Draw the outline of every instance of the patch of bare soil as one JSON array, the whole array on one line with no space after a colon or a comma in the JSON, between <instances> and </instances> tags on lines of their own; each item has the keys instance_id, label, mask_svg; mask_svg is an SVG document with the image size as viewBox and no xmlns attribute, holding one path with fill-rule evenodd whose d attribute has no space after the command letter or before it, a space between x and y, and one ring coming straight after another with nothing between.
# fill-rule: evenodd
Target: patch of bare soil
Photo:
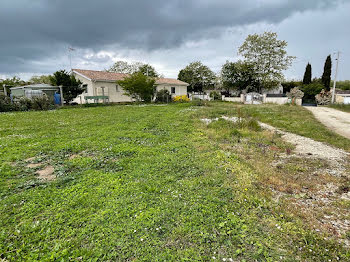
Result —
<instances>
[{"instance_id":1,"label":"patch of bare soil","mask_svg":"<svg viewBox=\"0 0 350 262\"><path fill-rule=\"evenodd\" d=\"M25 162L31 162L35 160L37 158L35 157L31 157L26 159L25 158Z\"/></svg>"},{"instance_id":2,"label":"patch of bare soil","mask_svg":"<svg viewBox=\"0 0 350 262\"><path fill-rule=\"evenodd\" d=\"M52 181L56 179L56 176L52 173L54 173L54 168L51 166L46 166L45 168L36 172L36 174L40 175L39 176L39 179L43 180Z\"/></svg>"}]
</instances>

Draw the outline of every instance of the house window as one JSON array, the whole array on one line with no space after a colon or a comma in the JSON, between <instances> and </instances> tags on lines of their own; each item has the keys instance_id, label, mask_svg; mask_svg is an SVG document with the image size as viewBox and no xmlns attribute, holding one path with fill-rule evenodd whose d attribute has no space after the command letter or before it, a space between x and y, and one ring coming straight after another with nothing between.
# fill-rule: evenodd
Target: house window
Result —
<instances>
[{"instance_id":1,"label":"house window","mask_svg":"<svg viewBox=\"0 0 350 262\"><path fill-rule=\"evenodd\" d=\"M116 87L116 92L119 92L119 89L117 84Z\"/></svg>"},{"instance_id":2,"label":"house window","mask_svg":"<svg viewBox=\"0 0 350 262\"><path fill-rule=\"evenodd\" d=\"M82 87L85 93L86 92L87 94L88 90L88 85L87 84L83 84Z\"/></svg>"},{"instance_id":3,"label":"house window","mask_svg":"<svg viewBox=\"0 0 350 262\"><path fill-rule=\"evenodd\" d=\"M175 87L171 87L171 94L175 94Z\"/></svg>"}]
</instances>

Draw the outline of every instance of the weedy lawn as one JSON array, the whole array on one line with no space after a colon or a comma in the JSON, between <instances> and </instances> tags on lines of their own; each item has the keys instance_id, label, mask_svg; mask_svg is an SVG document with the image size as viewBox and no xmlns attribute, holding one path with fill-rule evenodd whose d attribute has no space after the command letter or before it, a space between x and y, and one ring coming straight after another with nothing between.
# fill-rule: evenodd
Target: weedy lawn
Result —
<instances>
[{"instance_id":1,"label":"weedy lawn","mask_svg":"<svg viewBox=\"0 0 350 262\"><path fill-rule=\"evenodd\" d=\"M340 110L345 112L349 112L350 114L350 105L348 104L332 104L327 106L329 107Z\"/></svg>"},{"instance_id":2,"label":"weedy lawn","mask_svg":"<svg viewBox=\"0 0 350 262\"><path fill-rule=\"evenodd\" d=\"M199 120L203 117L215 117L225 114L231 115L248 114L280 127L349 149L350 144L326 130L305 111L298 107L268 106L261 107L245 106L238 110L237 105L225 103L212 103L205 107L183 104L140 106L114 106L90 108L76 108L45 112L6 113L0 115L0 257L5 261L223 261L344 261L350 260L350 252L327 232L316 233L303 218L288 210L287 205L276 203L265 181L268 175L261 172L262 161L267 165L273 158L275 153L263 151L261 144L269 145L285 150L291 147L278 137L261 131L254 121L239 126L224 120L207 126ZM302 126L298 121L303 113L308 120ZM36 172L53 169L53 173L44 175Z\"/></svg>"}]
</instances>

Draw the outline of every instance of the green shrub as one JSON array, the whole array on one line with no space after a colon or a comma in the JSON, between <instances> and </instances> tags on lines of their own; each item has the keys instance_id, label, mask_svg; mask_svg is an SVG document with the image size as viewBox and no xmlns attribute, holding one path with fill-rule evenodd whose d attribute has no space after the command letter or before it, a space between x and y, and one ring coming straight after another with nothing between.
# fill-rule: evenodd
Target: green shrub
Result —
<instances>
[{"instance_id":1,"label":"green shrub","mask_svg":"<svg viewBox=\"0 0 350 262\"><path fill-rule=\"evenodd\" d=\"M221 100L221 94L219 92L215 91L211 91L210 93L210 97L214 100Z\"/></svg>"},{"instance_id":2,"label":"green shrub","mask_svg":"<svg viewBox=\"0 0 350 262\"><path fill-rule=\"evenodd\" d=\"M32 100L32 109L35 110L48 110L53 108L53 104L48 97L44 95L45 96L41 96L33 97Z\"/></svg>"},{"instance_id":3,"label":"green shrub","mask_svg":"<svg viewBox=\"0 0 350 262\"><path fill-rule=\"evenodd\" d=\"M208 105L207 101L202 100L198 98L193 98L192 101L192 105L195 106L206 106Z\"/></svg>"},{"instance_id":4,"label":"green shrub","mask_svg":"<svg viewBox=\"0 0 350 262\"><path fill-rule=\"evenodd\" d=\"M350 90L350 80L346 80L342 81L337 81L336 83L336 87L337 89L346 90ZM332 88L334 83L332 79L331 84L331 88Z\"/></svg>"},{"instance_id":5,"label":"green shrub","mask_svg":"<svg viewBox=\"0 0 350 262\"><path fill-rule=\"evenodd\" d=\"M244 123L247 129L248 128L249 130L256 131L261 131L261 128L258 122L259 121L254 120L256 119L250 118L249 119L244 122Z\"/></svg>"},{"instance_id":6,"label":"green shrub","mask_svg":"<svg viewBox=\"0 0 350 262\"><path fill-rule=\"evenodd\" d=\"M156 102L164 103L168 103L172 101L171 95L168 90L164 89L165 90L161 90L156 93Z\"/></svg>"},{"instance_id":7,"label":"green shrub","mask_svg":"<svg viewBox=\"0 0 350 262\"><path fill-rule=\"evenodd\" d=\"M22 97L16 102L17 108L17 110L22 111L27 111L32 109L32 100L26 97Z\"/></svg>"},{"instance_id":8,"label":"green shrub","mask_svg":"<svg viewBox=\"0 0 350 262\"><path fill-rule=\"evenodd\" d=\"M5 112L12 111L16 110L15 105L11 103L11 99L3 94L0 94L0 112Z\"/></svg>"}]
</instances>

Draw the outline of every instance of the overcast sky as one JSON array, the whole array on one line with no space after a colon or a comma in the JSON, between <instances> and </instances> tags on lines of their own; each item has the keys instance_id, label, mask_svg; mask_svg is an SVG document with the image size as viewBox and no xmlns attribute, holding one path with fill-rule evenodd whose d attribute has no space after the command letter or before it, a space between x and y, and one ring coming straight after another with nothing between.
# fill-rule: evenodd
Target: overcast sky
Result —
<instances>
[{"instance_id":1,"label":"overcast sky","mask_svg":"<svg viewBox=\"0 0 350 262\"><path fill-rule=\"evenodd\" d=\"M288 41L288 53L297 57L291 68L285 74L287 79L302 79L306 63L311 62L313 69L313 77L322 75L324 62L327 55L332 54L334 69L335 65L335 51L341 51L339 70L339 79L350 79L350 0L246 0L242 1L226 0L94 0L1 0L0 7L0 78L18 76L26 80L33 75L50 74L61 69L70 69L68 50L69 45L76 50L72 53L72 68L104 70L118 60L139 61L152 64L158 72L167 77L177 77L178 71L191 62L199 60L218 73L222 65L227 60L234 61L238 60L237 50L248 34L270 31L278 32L279 39Z\"/></svg>"}]
</instances>

